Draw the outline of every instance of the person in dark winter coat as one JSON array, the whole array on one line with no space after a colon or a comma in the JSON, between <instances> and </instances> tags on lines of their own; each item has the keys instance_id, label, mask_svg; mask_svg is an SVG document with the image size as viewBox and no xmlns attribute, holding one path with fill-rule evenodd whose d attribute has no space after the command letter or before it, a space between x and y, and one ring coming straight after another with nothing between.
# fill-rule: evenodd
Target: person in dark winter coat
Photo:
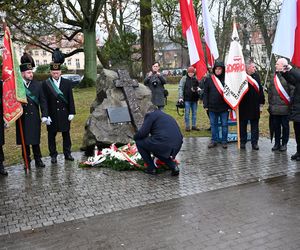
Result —
<instances>
[{"instance_id":1,"label":"person in dark winter coat","mask_svg":"<svg viewBox=\"0 0 300 250\"><path fill-rule=\"evenodd\" d=\"M209 114L211 129L212 137L211 141L208 146L210 148L217 146L217 142L219 141L219 132L218 123L220 118L222 129L222 140L221 138L223 148L227 148L228 126L228 117L229 113L228 111L230 108L223 98L223 91L225 76L225 67L224 63L220 61L216 61L212 71L213 72L210 76L205 79L204 85L203 106L205 110L208 110Z\"/></svg>"},{"instance_id":2,"label":"person in dark winter coat","mask_svg":"<svg viewBox=\"0 0 300 250\"><path fill-rule=\"evenodd\" d=\"M22 127L24 136L26 153L27 160L30 168L31 157L30 156L30 144L32 147L33 154L35 161L35 167L45 167L45 165L41 159L42 157L40 147L41 125L41 121L45 123L47 121L48 113L48 109L45 97L42 89L42 85L40 82L33 80L33 68L31 63L24 63L20 65L20 68L26 92L27 104L23 104L23 115L18 119L21 119ZM17 119L16 126L16 140L18 145L22 145L22 141L20 131L19 121ZM22 154L25 161L25 154L22 146ZM41 109L42 120L40 116L40 111Z\"/></svg>"},{"instance_id":3,"label":"person in dark winter coat","mask_svg":"<svg viewBox=\"0 0 300 250\"><path fill-rule=\"evenodd\" d=\"M195 68L191 66L192 67L189 67L187 71L187 75L182 77L179 84L178 93L179 91L178 101L180 102L184 101L185 105L185 130L188 131L194 130L199 131L200 129L196 127L197 111L199 95L198 92L200 91L199 82L196 78L195 75ZM192 128L190 128L190 109L192 112Z\"/></svg>"},{"instance_id":4,"label":"person in dark winter coat","mask_svg":"<svg viewBox=\"0 0 300 250\"><path fill-rule=\"evenodd\" d=\"M248 121L250 121L251 131L251 139L252 149L259 150L258 142L259 136L259 122L260 114L262 107L265 103L265 99L263 90L258 73L256 71L255 63L251 62L246 65L246 70L249 77L250 75L250 80L248 80L248 91L243 97L239 105L239 117L241 145L240 146L241 149L245 149L245 145L247 141L247 127Z\"/></svg>"},{"instance_id":5,"label":"person in dark winter coat","mask_svg":"<svg viewBox=\"0 0 300 250\"><path fill-rule=\"evenodd\" d=\"M291 156L291 159L294 160L300 161L300 73L299 69L295 69L288 65L287 60L286 62L279 70L284 78L288 83L293 85L295 87L293 95L291 98L290 103L290 114L289 119L294 122L293 123L295 135L295 137L297 145L297 150L295 154Z\"/></svg>"},{"instance_id":6,"label":"person in dark winter coat","mask_svg":"<svg viewBox=\"0 0 300 250\"><path fill-rule=\"evenodd\" d=\"M287 59L281 58L277 60L275 67L276 72L268 87L268 100L269 106L268 110L270 115L271 122L274 130L275 136L275 144L272 148L272 151L287 151L287 142L288 144L290 130L289 125L290 99L293 94L294 87L288 83L282 75L282 71L283 65L287 65Z\"/></svg>"},{"instance_id":7,"label":"person in dark winter coat","mask_svg":"<svg viewBox=\"0 0 300 250\"><path fill-rule=\"evenodd\" d=\"M174 176L179 174L179 170L174 161L176 156L180 150L183 142L183 137L180 131L180 129L175 119L169 115L160 110L156 108L150 107L144 118L142 126L134 136L137 148L147 166L146 173L151 174L156 174L156 168L153 160L151 156L151 153L170 167Z\"/></svg>"},{"instance_id":8,"label":"person in dark winter coat","mask_svg":"<svg viewBox=\"0 0 300 250\"><path fill-rule=\"evenodd\" d=\"M8 175L7 171L5 169L3 164L4 160L4 158L3 145L5 144L4 131L4 120L2 119L0 119L0 175L4 175L4 176ZM3 82L4 81L0 80L0 115L3 119L3 105L2 100L3 86Z\"/></svg>"},{"instance_id":9,"label":"person in dark winter coat","mask_svg":"<svg viewBox=\"0 0 300 250\"><path fill-rule=\"evenodd\" d=\"M56 137L57 132L61 132L63 139L63 151L65 158L65 160L74 161L74 159L71 154L71 148L70 125L71 121L74 117L75 113L75 107L72 89L72 82L68 80L61 77L60 63L50 63L50 69L51 77L43 82L43 88L48 106L48 112L49 114L47 122L48 140L48 146L51 158L51 163L57 163Z\"/></svg>"},{"instance_id":10,"label":"person in dark winter coat","mask_svg":"<svg viewBox=\"0 0 300 250\"><path fill-rule=\"evenodd\" d=\"M152 66L152 70L148 73L146 78L144 80L144 84L149 87L150 91L151 89L152 96L151 100L153 104L157 106L159 109L163 110L163 109L165 105L165 91L164 84L166 84L166 81L159 71L160 65L158 62L154 62Z\"/></svg>"}]
</instances>

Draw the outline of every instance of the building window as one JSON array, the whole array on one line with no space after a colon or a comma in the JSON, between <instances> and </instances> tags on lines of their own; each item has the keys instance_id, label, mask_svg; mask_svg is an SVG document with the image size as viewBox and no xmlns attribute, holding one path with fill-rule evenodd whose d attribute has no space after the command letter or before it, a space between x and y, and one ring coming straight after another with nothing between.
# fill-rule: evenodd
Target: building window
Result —
<instances>
[{"instance_id":1,"label":"building window","mask_svg":"<svg viewBox=\"0 0 300 250\"><path fill-rule=\"evenodd\" d=\"M68 66L72 65L72 63L71 58L67 60L67 65L70 65Z\"/></svg>"},{"instance_id":2,"label":"building window","mask_svg":"<svg viewBox=\"0 0 300 250\"><path fill-rule=\"evenodd\" d=\"M42 52L43 56L46 56L47 52L46 54L46 51L43 50L43 54Z\"/></svg>"},{"instance_id":3,"label":"building window","mask_svg":"<svg viewBox=\"0 0 300 250\"><path fill-rule=\"evenodd\" d=\"M35 56L38 56L39 55L39 51L37 50L34 51Z\"/></svg>"},{"instance_id":4,"label":"building window","mask_svg":"<svg viewBox=\"0 0 300 250\"><path fill-rule=\"evenodd\" d=\"M266 64L266 57L262 57L261 59L261 63L264 64Z\"/></svg>"},{"instance_id":5,"label":"building window","mask_svg":"<svg viewBox=\"0 0 300 250\"><path fill-rule=\"evenodd\" d=\"M261 48L262 52L266 52L266 46L264 45L263 44Z\"/></svg>"},{"instance_id":6,"label":"building window","mask_svg":"<svg viewBox=\"0 0 300 250\"><path fill-rule=\"evenodd\" d=\"M36 65L39 66L40 64L39 60L36 60Z\"/></svg>"},{"instance_id":7,"label":"building window","mask_svg":"<svg viewBox=\"0 0 300 250\"><path fill-rule=\"evenodd\" d=\"M76 68L80 68L80 63L79 59L76 59Z\"/></svg>"},{"instance_id":8,"label":"building window","mask_svg":"<svg viewBox=\"0 0 300 250\"><path fill-rule=\"evenodd\" d=\"M47 64L47 60L43 60L43 64Z\"/></svg>"}]
</instances>

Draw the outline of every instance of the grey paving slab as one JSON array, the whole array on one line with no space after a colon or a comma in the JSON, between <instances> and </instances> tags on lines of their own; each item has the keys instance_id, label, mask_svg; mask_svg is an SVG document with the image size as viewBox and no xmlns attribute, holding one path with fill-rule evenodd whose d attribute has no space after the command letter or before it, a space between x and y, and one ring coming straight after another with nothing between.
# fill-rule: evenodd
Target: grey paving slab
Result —
<instances>
[{"instance_id":1,"label":"grey paving slab","mask_svg":"<svg viewBox=\"0 0 300 250\"><path fill-rule=\"evenodd\" d=\"M65 162L63 156L59 156L57 165L50 165L50 158L45 158L46 169L37 169L33 166L29 174L25 174L22 165L8 168L9 177L0 179L0 235L12 234L21 231L25 232L29 229L45 228L62 223L76 221L82 218L89 218L117 211L160 202L242 184L260 181L277 176L292 176L300 170L300 163L289 160L292 153L293 155L296 146L294 140L289 143L288 152L271 152L272 145L268 139L260 138L260 151L252 151L251 145L247 145L246 150L238 151L235 144L229 144L228 150L221 147L207 149L209 138L185 138L183 146L178 158L181 163L181 172L179 177L171 177L169 172L164 173L157 176L148 176L143 173L134 171L128 172L117 172L112 170L99 168L89 169L78 168L78 164L83 158L83 153L74 153L75 162ZM221 220L231 220L225 213L222 217L215 217L215 225ZM216 230L209 220L207 235L211 234L211 230Z\"/></svg>"}]
</instances>

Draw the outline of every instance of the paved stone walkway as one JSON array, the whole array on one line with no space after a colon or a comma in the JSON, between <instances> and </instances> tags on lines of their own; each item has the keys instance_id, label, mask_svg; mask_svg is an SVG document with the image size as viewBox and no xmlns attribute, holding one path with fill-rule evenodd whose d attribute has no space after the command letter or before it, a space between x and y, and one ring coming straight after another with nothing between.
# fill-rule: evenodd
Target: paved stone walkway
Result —
<instances>
[{"instance_id":1,"label":"paved stone walkway","mask_svg":"<svg viewBox=\"0 0 300 250\"><path fill-rule=\"evenodd\" d=\"M76 164L81 160L82 153L75 153L76 161L72 163L65 163L61 157L56 165L51 166L48 158L46 169L35 169L33 165L30 174L25 174L22 166L10 167L8 178L0 178L0 232L3 249L42 249L46 248L95 249L113 249L117 248L132 249L203 249L210 248L213 241L215 245L210 249L216 249L226 243L231 242L230 237L237 239L241 246L246 243L245 249L253 247L249 238L241 237L241 230L249 224L256 228L250 235L259 233L259 239L263 239L266 235L263 224L271 222L278 210L282 219L283 229L276 229L284 236L291 231L289 248L281 249L299 249L300 209L299 200L299 178L293 176L300 170L300 163L289 160L295 149L295 141L289 142L288 153L271 152L271 142L266 139L260 139L260 151L252 151L250 143L244 151L238 151L235 144L230 144L227 150L219 147L207 150L208 138L186 138L182 149L178 157L181 163L181 173L179 177L171 177L169 172L154 176L149 176L139 172L118 172L107 169L79 169ZM261 197L255 194L264 186L264 180L285 175L288 180L263 191ZM285 246L285 237L277 238L279 233L275 231L267 234L277 242L282 238L284 244L277 243L276 247ZM240 194L241 187L236 185L250 183L250 189L245 188L245 196ZM148 239L145 244L139 240L137 236L131 241L132 233ZM160 230L166 238L157 244L157 237ZM286 197L281 184L293 192ZM88 235L80 238L82 225ZM213 239L216 235L227 239L221 242ZM203 247L194 244L194 240L204 243ZM254 204L247 200L247 195L254 200ZM27 244L18 241L25 237ZM272 231L272 223L265 225ZM272 240L261 243L263 247ZM217 193L207 191L219 189ZM130 229L126 233L127 221ZM252 212L253 208L253 214L247 216L247 212ZM239 227L233 232L234 225ZM101 223L92 223L95 219ZM286 230L290 225L293 230ZM232 187L230 190L220 188ZM229 232L226 222L230 224ZM178 219L173 223L173 217ZM276 228L281 226L280 221ZM45 237L45 243L41 238ZM33 234L28 232L38 232Z\"/></svg>"}]
</instances>

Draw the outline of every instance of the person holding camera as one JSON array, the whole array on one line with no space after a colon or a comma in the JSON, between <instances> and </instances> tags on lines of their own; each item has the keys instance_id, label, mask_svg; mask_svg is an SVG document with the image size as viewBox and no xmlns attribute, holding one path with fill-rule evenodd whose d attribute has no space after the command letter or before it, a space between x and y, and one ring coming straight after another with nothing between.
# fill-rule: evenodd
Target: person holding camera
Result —
<instances>
[{"instance_id":1,"label":"person holding camera","mask_svg":"<svg viewBox=\"0 0 300 250\"><path fill-rule=\"evenodd\" d=\"M159 71L160 67L160 65L158 62L154 62L152 66L152 70L147 74L147 76L144 81L144 84L149 87L150 91L151 89L152 96L151 100L153 104L157 106L160 110L163 110L165 103L166 91L164 87L164 84L166 84L166 81Z\"/></svg>"},{"instance_id":2,"label":"person holding camera","mask_svg":"<svg viewBox=\"0 0 300 250\"><path fill-rule=\"evenodd\" d=\"M290 112L289 119L294 122L293 123L297 148L297 149L296 153L291 156L291 160L293 160L300 161L300 73L299 69L295 69L290 65L288 63L286 59L282 58L284 62L281 68L278 69L281 73L283 77L288 83L293 85L295 88L294 87L294 92L290 99Z\"/></svg>"},{"instance_id":3,"label":"person holding camera","mask_svg":"<svg viewBox=\"0 0 300 250\"><path fill-rule=\"evenodd\" d=\"M183 76L180 81L179 83L178 92L178 102L184 102L185 110L185 118L184 116L185 124L185 130L187 131L196 130L194 131L199 131L200 129L196 127L197 111L198 102L199 96L199 91L201 90L199 86L199 81L196 79L195 74L195 68L192 66L190 66L187 71L187 75ZM192 113L192 115L191 119L192 121L192 128L190 128L190 109Z\"/></svg>"}]
</instances>

